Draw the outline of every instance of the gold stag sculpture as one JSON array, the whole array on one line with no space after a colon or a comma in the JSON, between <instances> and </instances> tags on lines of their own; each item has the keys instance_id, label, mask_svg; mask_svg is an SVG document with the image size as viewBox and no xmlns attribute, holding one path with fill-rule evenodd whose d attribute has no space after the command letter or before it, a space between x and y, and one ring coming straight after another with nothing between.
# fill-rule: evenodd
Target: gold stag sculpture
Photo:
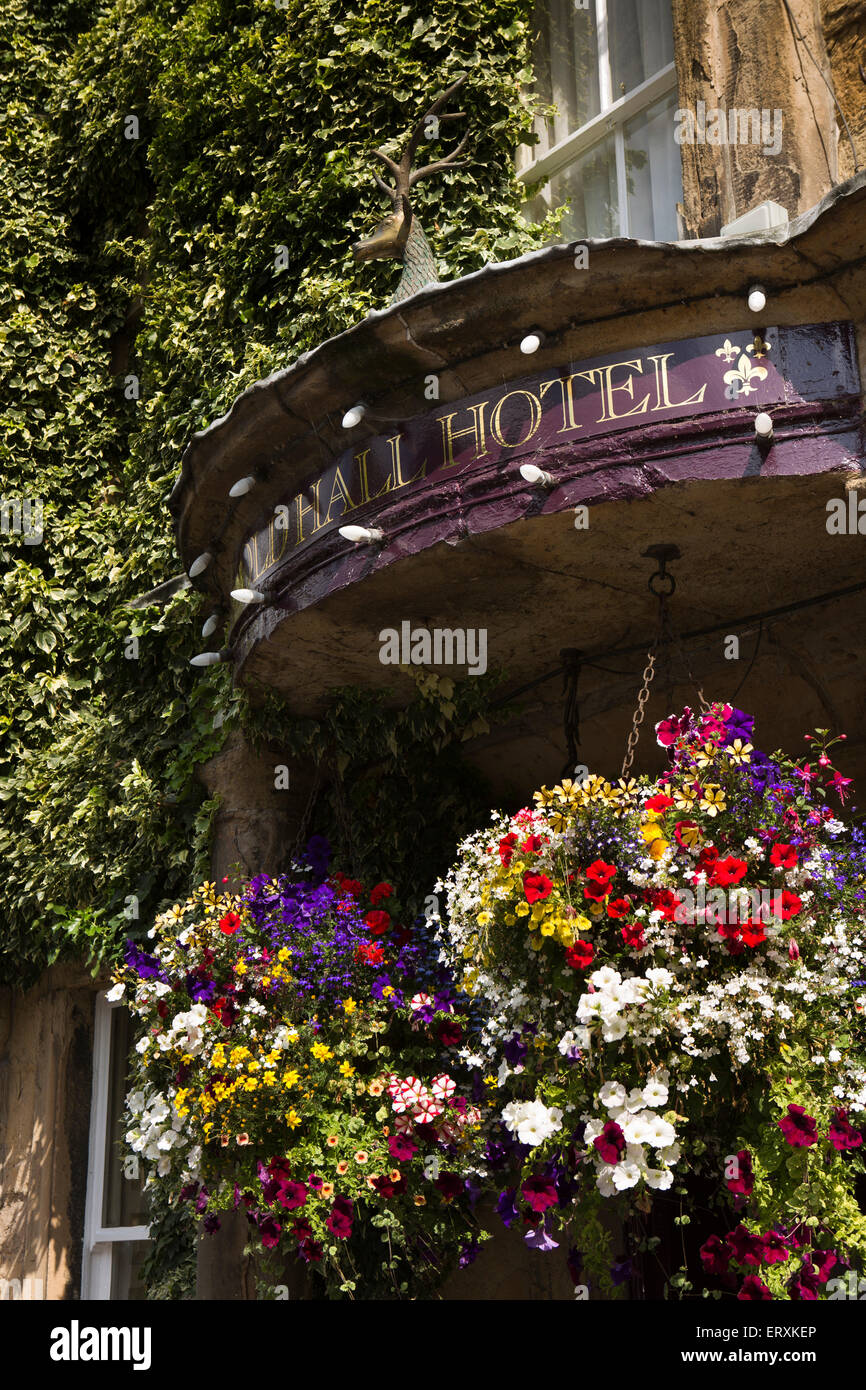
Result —
<instances>
[{"instance_id":1,"label":"gold stag sculpture","mask_svg":"<svg viewBox=\"0 0 866 1390\"><path fill-rule=\"evenodd\" d=\"M467 78L465 72L436 100L415 127L398 163L380 148L375 151L393 176L393 188L374 172L374 178L379 188L391 201L394 210L380 222L369 237L352 246L352 255L357 262L381 258L397 258L403 262L403 271L388 306L404 300L428 284L437 282L436 266L430 246L410 204L409 191L419 181L445 168L462 166L465 162L458 159L466 144L468 133L450 154L435 162L413 171L412 164L419 144L432 122L438 123L464 118L465 112L443 112L442 107Z\"/></svg>"}]
</instances>

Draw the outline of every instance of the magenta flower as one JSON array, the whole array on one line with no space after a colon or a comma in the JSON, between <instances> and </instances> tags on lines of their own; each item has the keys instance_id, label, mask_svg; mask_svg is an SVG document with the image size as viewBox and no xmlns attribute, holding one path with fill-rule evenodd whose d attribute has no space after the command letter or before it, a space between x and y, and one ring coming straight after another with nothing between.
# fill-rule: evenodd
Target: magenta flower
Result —
<instances>
[{"instance_id":1,"label":"magenta flower","mask_svg":"<svg viewBox=\"0 0 866 1390\"><path fill-rule=\"evenodd\" d=\"M764 1253L764 1247L763 1238L748 1231L741 1223L737 1228L726 1236L726 1242L730 1250L732 1259L741 1264L748 1266L756 1267L761 1264Z\"/></svg>"},{"instance_id":2,"label":"magenta flower","mask_svg":"<svg viewBox=\"0 0 866 1390\"><path fill-rule=\"evenodd\" d=\"M847 1119L847 1111L843 1109L835 1109L828 1133L828 1138L837 1151L844 1151L860 1147L863 1143L862 1134L851 1126Z\"/></svg>"},{"instance_id":3,"label":"magenta flower","mask_svg":"<svg viewBox=\"0 0 866 1390\"><path fill-rule=\"evenodd\" d=\"M765 1301L772 1300L773 1296L768 1287L756 1275L749 1275L744 1279L742 1287L737 1295L737 1299L743 1301Z\"/></svg>"},{"instance_id":4,"label":"magenta flower","mask_svg":"<svg viewBox=\"0 0 866 1390\"><path fill-rule=\"evenodd\" d=\"M548 1207L555 1205L558 1199L556 1188L551 1178L541 1176L528 1179L521 1188L522 1195L533 1212L541 1213Z\"/></svg>"},{"instance_id":5,"label":"magenta flower","mask_svg":"<svg viewBox=\"0 0 866 1390\"><path fill-rule=\"evenodd\" d=\"M626 1141L620 1126L614 1121L608 1121L605 1125L601 1134L593 1140L593 1144L605 1163L616 1164L620 1159L626 1148Z\"/></svg>"},{"instance_id":6,"label":"magenta flower","mask_svg":"<svg viewBox=\"0 0 866 1390\"><path fill-rule=\"evenodd\" d=\"M747 1196L751 1194L754 1186L754 1179L750 1151L741 1149L736 1156L737 1160L737 1175L726 1180L726 1185L731 1192Z\"/></svg>"},{"instance_id":7,"label":"magenta flower","mask_svg":"<svg viewBox=\"0 0 866 1390\"><path fill-rule=\"evenodd\" d=\"M417 1144L406 1135L395 1134L388 1138L388 1148L390 1156L396 1160L405 1161L410 1160L417 1151Z\"/></svg>"},{"instance_id":8,"label":"magenta flower","mask_svg":"<svg viewBox=\"0 0 866 1390\"><path fill-rule=\"evenodd\" d=\"M705 1270L710 1274L719 1275L727 1273L730 1260L730 1250L728 1246L717 1234L710 1236L701 1248L699 1253Z\"/></svg>"},{"instance_id":9,"label":"magenta flower","mask_svg":"<svg viewBox=\"0 0 866 1390\"><path fill-rule=\"evenodd\" d=\"M338 1197L334 1201L331 1212L325 1223L328 1230L339 1239L346 1239L352 1232L352 1203L350 1199Z\"/></svg>"},{"instance_id":10,"label":"magenta flower","mask_svg":"<svg viewBox=\"0 0 866 1390\"><path fill-rule=\"evenodd\" d=\"M787 1143L795 1147L809 1148L817 1142L817 1124L814 1118L806 1114L804 1107L796 1104L788 1104L788 1115L777 1122Z\"/></svg>"},{"instance_id":11,"label":"magenta flower","mask_svg":"<svg viewBox=\"0 0 866 1390\"><path fill-rule=\"evenodd\" d=\"M307 1186L300 1182L290 1181L283 1184L277 1196L280 1204L288 1210L293 1210L305 1204L307 1197Z\"/></svg>"},{"instance_id":12,"label":"magenta flower","mask_svg":"<svg viewBox=\"0 0 866 1390\"><path fill-rule=\"evenodd\" d=\"M764 1249L762 1261L766 1264L773 1264L786 1261L789 1257L789 1247L784 1238L774 1231L770 1231L761 1237Z\"/></svg>"},{"instance_id":13,"label":"magenta flower","mask_svg":"<svg viewBox=\"0 0 866 1390\"><path fill-rule=\"evenodd\" d=\"M281 1231L281 1225L274 1217L268 1216L259 1221L259 1231L263 1246L268 1249L274 1249L278 1244Z\"/></svg>"}]
</instances>

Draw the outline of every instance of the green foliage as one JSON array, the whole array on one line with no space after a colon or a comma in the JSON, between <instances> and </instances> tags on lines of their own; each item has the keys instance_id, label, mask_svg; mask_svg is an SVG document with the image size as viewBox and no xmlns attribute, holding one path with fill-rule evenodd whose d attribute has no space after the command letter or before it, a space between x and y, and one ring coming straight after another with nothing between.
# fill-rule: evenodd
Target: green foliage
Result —
<instances>
[{"instance_id":1,"label":"green foliage","mask_svg":"<svg viewBox=\"0 0 866 1390\"><path fill-rule=\"evenodd\" d=\"M107 959L137 910L142 923L204 872L212 812L195 771L220 746L238 711L225 671L195 674L188 665L201 615L195 591L181 593L164 609L131 610L127 603L179 569L166 504L189 435L225 411L239 391L384 303L399 272L393 263L354 266L347 249L382 213L369 150L383 143L396 150L428 99L466 70L462 101L472 133L468 165L418 186L417 210L446 279L538 247L549 229L523 225L512 151L532 123L520 86L527 78L529 0L379 1L290 0L285 10L268 0L11 1L0 12L0 95L6 115L0 139L0 453L5 497L43 500L43 544L26 546L22 535L0 534L4 679L0 712L0 853L3 865L1 978L22 984L64 953ZM290 252L286 270L273 270L280 245ZM129 636L138 637L138 657L127 659Z\"/></svg>"}]
</instances>

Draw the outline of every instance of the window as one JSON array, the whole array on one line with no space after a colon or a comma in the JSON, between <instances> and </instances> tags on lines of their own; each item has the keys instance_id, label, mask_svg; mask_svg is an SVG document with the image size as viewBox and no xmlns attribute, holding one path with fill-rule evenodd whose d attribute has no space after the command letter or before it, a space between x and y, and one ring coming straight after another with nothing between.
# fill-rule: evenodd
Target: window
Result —
<instances>
[{"instance_id":1,"label":"window","mask_svg":"<svg viewBox=\"0 0 866 1390\"><path fill-rule=\"evenodd\" d=\"M99 1300L142 1299L144 1294L136 1273L149 1248L147 1220L142 1180L133 1156L123 1158L120 1146L124 1131L123 1114L131 1036L129 1011L120 1004L110 1004L101 991L96 999L94 1031L94 1061L82 1278L82 1299Z\"/></svg>"},{"instance_id":2,"label":"window","mask_svg":"<svg viewBox=\"0 0 866 1390\"><path fill-rule=\"evenodd\" d=\"M677 240L680 235L676 204L682 200L680 150L674 138L677 98L670 0L587 0L587 9L577 7L576 0L536 0L534 15L536 89L544 101L558 108L553 118L535 120L538 143L518 150L518 176L528 184L545 183L541 191L524 209L535 220L570 200L570 208L561 222L564 240L620 235L653 240Z\"/></svg>"}]
</instances>

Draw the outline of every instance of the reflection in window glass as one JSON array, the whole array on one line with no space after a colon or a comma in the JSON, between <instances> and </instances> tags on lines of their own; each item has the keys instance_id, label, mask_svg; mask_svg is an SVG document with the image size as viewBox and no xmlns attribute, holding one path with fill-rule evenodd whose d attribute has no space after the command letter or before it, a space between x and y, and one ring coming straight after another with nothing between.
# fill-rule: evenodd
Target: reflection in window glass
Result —
<instances>
[{"instance_id":1,"label":"reflection in window glass","mask_svg":"<svg viewBox=\"0 0 866 1390\"><path fill-rule=\"evenodd\" d=\"M572 0L536 0L533 21L533 32L536 36L533 57L536 90L545 103L557 105L557 114L546 122L537 119L534 127L540 138L532 150L532 159L541 158L548 150L599 113L600 105L597 29L593 10L577 10Z\"/></svg>"},{"instance_id":2,"label":"reflection in window glass","mask_svg":"<svg viewBox=\"0 0 866 1390\"><path fill-rule=\"evenodd\" d=\"M151 1252L150 1241L137 1241L135 1242L119 1242L114 1245L111 1275L111 1300L146 1301L146 1292L140 1276L140 1269L145 1259Z\"/></svg>"},{"instance_id":3,"label":"reflection in window glass","mask_svg":"<svg viewBox=\"0 0 866 1390\"><path fill-rule=\"evenodd\" d=\"M111 1033L104 1186L102 1226L111 1227L147 1224L142 1176L134 1172L133 1157L122 1143L126 1127L123 1122L124 1103L127 1086L128 1060L131 1045L130 1014L124 1007L111 1010Z\"/></svg>"},{"instance_id":4,"label":"reflection in window glass","mask_svg":"<svg viewBox=\"0 0 866 1390\"><path fill-rule=\"evenodd\" d=\"M673 137L677 93L672 93L642 112L624 127L629 227L629 236L650 240L676 240L678 236L676 205L683 197L680 152Z\"/></svg>"},{"instance_id":5,"label":"reflection in window glass","mask_svg":"<svg viewBox=\"0 0 866 1390\"><path fill-rule=\"evenodd\" d=\"M673 38L671 5L670 0L607 0L608 32L608 45L611 65L612 97L615 101L644 82L673 61Z\"/></svg>"},{"instance_id":6,"label":"reflection in window glass","mask_svg":"<svg viewBox=\"0 0 866 1390\"><path fill-rule=\"evenodd\" d=\"M567 199L571 199L571 207L563 219L561 236L565 241L589 237L610 237L618 234L618 203L615 147L613 135L593 146L574 163L550 180L551 207L558 208Z\"/></svg>"}]
</instances>

